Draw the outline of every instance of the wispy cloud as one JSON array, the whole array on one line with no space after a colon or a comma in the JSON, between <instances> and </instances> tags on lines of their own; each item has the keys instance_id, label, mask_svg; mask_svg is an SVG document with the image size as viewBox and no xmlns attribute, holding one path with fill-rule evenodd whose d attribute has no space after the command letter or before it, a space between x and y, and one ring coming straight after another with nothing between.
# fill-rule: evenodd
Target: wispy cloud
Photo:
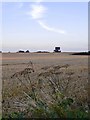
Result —
<instances>
[{"instance_id":1,"label":"wispy cloud","mask_svg":"<svg viewBox=\"0 0 90 120\"><path fill-rule=\"evenodd\" d=\"M64 30L60 30L52 27L50 27L43 22L42 21L38 21L39 24L45 29L49 31L53 31L53 32L65 34L65 31Z\"/></svg>"},{"instance_id":2,"label":"wispy cloud","mask_svg":"<svg viewBox=\"0 0 90 120\"><path fill-rule=\"evenodd\" d=\"M27 14L31 16L32 18L33 19L34 19L38 22L41 27L49 31L56 32L56 33L65 34L65 31L63 30L57 29L53 27L51 27L43 22L44 18L44 14L47 12L47 8L41 4L42 0L37 0L34 4L30 5L31 9L32 10L27 13Z\"/></svg>"},{"instance_id":3,"label":"wispy cloud","mask_svg":"<svg viewBox=\"0 0 90 120\"><path fill-rule=\"evenodd\" d=\"M33 16L31 17L34 19L40 19L44 17L44 13L45 13L47 9L42 5L40 4L35 4L31 5L31 11L26 14Z\"/></svg>"}]
</instances>

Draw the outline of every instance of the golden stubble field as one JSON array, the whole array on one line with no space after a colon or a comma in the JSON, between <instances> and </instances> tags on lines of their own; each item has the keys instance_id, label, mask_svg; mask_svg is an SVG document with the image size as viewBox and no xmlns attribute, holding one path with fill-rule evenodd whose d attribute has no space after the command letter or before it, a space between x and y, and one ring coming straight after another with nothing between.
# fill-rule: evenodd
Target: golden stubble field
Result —
<instances>
[{"instance_id":1,"label":"golden stubble field","mask_svg":"<svg viewBox=\"0 0 90 120\"><path fill-rule=\"evenodd\" d=\"M3 53L2 56L2 101L3 115L6 115L13 111L13 112L18 111L23 111L27 110L29 105L35 106L36 105L34 100L30 100L29 97L30 92L32 92L32 88L37 91L36 92L37 96L42 99L48 104L53 104L51 103L56 102L53 95L53 91L54 89L59 91L66 97L70 97L74 99L75 103L73 107L80 106L80 105L87 106L88 100L88 91L87 93L88 87L88 56L70 55L72 53ZM27 113L29 114L28 116L31 114Z\"/></svg>"}]
</instances>

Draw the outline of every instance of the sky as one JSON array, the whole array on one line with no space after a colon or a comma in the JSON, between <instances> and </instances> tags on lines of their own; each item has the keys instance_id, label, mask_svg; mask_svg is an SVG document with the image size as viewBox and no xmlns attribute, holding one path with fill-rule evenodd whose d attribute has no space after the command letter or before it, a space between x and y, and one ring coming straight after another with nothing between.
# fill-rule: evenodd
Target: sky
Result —
<instances>
[{"instance_id":1,"label":"sky","mask_svg":"<svg viewBox=\"0 0 90 120\"><path fill-rule=\"evenodd\" d=\"M39 0L40 1L34 2L6 2L2 3L2 41L3 39L2 46L2 51L10 51L27 50L27 49L32 52L41 50L48 51L53 51L55 46L59 46L61 47L61 51L65 52L66 51L87 51L88 49L88 3L86 2L43 2Z\"/></svg>"}]
</instances>

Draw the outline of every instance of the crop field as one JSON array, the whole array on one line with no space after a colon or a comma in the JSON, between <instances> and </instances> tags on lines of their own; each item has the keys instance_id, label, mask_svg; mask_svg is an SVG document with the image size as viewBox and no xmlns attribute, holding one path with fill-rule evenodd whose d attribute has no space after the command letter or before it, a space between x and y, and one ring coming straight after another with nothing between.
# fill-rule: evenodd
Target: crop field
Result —
<instances>
[{"instance_id":1,"label":"crop field","mask_svg":"<svg viewBox=\"0 0 90 120\"><path fill-rule=\"evenodd\" d=\"M2 59L2 113L3 117L8 118L8 117L13 118L27 118L43 118L41 117L50 118L74 118L72 117L79 118L87 118L89 110L88 105L88 56L81 55L71 55L71 53L2 53L2 57L0 60Z\"/></svg>"}]
</instances>

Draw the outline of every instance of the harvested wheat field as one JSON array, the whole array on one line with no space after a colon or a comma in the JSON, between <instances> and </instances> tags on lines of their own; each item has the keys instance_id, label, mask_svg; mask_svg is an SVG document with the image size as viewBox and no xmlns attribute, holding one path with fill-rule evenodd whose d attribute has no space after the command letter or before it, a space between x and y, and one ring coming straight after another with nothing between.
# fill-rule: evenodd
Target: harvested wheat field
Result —
<instances>
[{"instance_id":1,"label":"harvested wheat field","mask_svg":"<svg viewBox=\"0 0 90 120\"><path fill-rule=\"evenodd\" d=\"M74 118L72 117L79 118L87 118L88 110L88 79L88 56L72 55L70 54L72 53L3 53L2 56L2 87L3 85L2 97L3 101L2 102L2 107L3 117L18 118L34 118L38 117L39 118L43 117L48 118Z\"/></svg>"}]
</instances>

